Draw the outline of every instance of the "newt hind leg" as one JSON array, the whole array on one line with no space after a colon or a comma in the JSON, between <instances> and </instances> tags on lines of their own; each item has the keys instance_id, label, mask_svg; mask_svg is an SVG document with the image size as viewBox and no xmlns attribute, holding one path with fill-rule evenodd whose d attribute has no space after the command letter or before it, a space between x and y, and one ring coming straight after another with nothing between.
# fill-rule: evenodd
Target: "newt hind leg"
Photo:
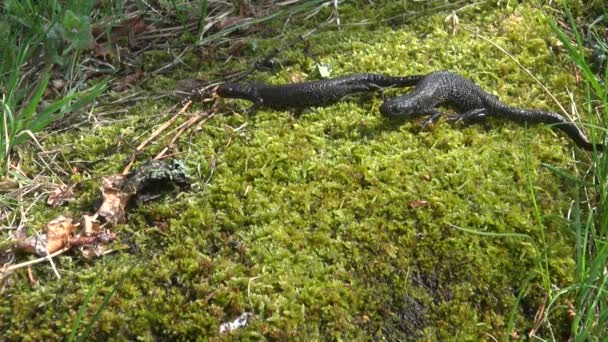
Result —
<instances>
[{"instance_id":1,"label":"newt hind leg","mask_svg":"<svg viewBox=\"0 0 608 342\"><path fill-rule=\"evenodd\" d=\"M450 121L460 122L464 122L485 118L487 115L487 110L484 108L478 108L476 109L472 109L458 115Z\"/></svg>"}]
</instances>

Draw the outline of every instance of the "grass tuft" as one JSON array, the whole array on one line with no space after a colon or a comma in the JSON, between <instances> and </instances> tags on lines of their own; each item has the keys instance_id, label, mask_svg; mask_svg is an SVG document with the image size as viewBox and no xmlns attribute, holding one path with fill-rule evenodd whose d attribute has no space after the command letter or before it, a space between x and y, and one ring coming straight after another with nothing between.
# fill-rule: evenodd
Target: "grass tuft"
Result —
<instances>
[{"instance_id":1,"label":"grass tuft","mask_svg":"<svg viewBox=\"0 0 608 342\"><path fill-rule=\"evenodd\" d=\"M572 320L571 331L574 341L599 341L608 336L608 273L606 269L608 262L608 246L606 239L608 232L608 177L608 159L605 154L599 155L596 150L593 154L593 164L589 172L594 176L594 185L579 179L575 184L577 196L574 203L572 224L576 241L576 276L573 284L556 292L548 305L546 319L549 320L549 314L555 306L559 305L558 299L563 296L574 299L570 309ZM564 1L564 13L568 21L570 34L566 33L555 21L550 20L550 25L566 48L571 59L582 73L587 103L586 111L592 139L597 142L601 132L605 137L608 129L608 94L606 86L608 82L608 69L598 75L592 71L592 66L588 63L583 39L574 17ZM585 194L585 202L581 198L581 194ZM593 107L592 103L600 103Z\"/></svg>"}]
</instances>

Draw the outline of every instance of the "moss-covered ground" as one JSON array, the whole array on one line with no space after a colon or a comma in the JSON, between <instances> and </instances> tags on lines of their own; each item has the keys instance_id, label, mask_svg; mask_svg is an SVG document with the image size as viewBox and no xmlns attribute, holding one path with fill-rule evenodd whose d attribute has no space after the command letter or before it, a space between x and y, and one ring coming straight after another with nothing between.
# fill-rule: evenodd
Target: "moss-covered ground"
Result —
<instances>
[{"instance_id":1,"label":"moss-covered ground","mask_svg":"<svg viewBox=\"0 0 608 342\"><path fill-rule=\"evenodd\" d=\"M442 121L427 131L420 128L420 120L385 120L378 112L381 96L360 96L326 108L312 109L298 118L288 111L261 110L255 115L243 115L247 102L226 100L224 110L236 114L215 116L197 132L184 136L176 147L194 182L192 191L151 202L130 212L128 224L117 227L121 243L131 248L86 262L79 254L63 255L54 260L62 278L57 280L47 263L33 268L38 284L32 285L25 269L14 274L0 306L2 339L55 340L68 335L89 289L99 283L81 326L86 326L106 295L120 284L91 333L99 339L184 340L218 336L219 325L249 311L254 314L248 325L230 335L236 339L366 339L372 337L403 340L417 336L431 340L504 338L512 310L515 330L523 334L534 326L534 316L546 298L546 285L562 287L572 282L575 250L567 216L574 194L573 185L550 171L545 164L575 172L585 169L589 158L568 139L546 127L493 120L467 126ZM557 106L543 89L505 53L465 29L470 28L501 46L529 70L569 109L569 91L580 100L575 76L545 18L546 9L537 3L493 2L471 6L457 12L460 28L447 19L449 12L429 12L419 16L359 26L348 24L384 19L403 12L403 3L340 4L342 29L324 29L309 38L311 48L306 52L298 45L278 56L282 66L274 73L255 73L254 78L276 84L317 78L316 64L330 66L332 76L364 72L406 75L448 69L462 73L510 104L558 111ZM176 102L172 99L144 101L116 123L52 135L44 147L62 150L61 163L75 162L82 170L70 180L83 182L78 199L67 208L50 209L39 203L29 212L31 230L60 213L92 211L101 176L120 172L131 149L164 120L160 115ZM211 78L210 71L241 69L285 40L258 37L246 55L226 63L189 58L197 72L182 70L152 79L143 86L149 91L171 88L181 77ZM552 320L556 336L569 330L566 313L556 310ZM480 236L454 227L487 232L525 234L532 238ZM145 152L151 157L164 146L162 139ZM161 63L163 53L148 54L147 63ZM517 306L519 289L528 278L532 280ZM530 191L534 191L542 222L537 219ZM533 246L549 258L547 267ZM387 97L406 91L386 90ZM191 113L204 106L196 103Z\"/></svg>"}]
</instances>

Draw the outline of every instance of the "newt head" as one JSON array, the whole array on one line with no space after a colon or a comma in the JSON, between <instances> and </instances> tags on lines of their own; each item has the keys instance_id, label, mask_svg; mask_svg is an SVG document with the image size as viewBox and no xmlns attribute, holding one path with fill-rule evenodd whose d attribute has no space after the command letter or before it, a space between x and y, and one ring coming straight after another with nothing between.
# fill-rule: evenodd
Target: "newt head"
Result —
<instances>
[{"instance_id":1,"label":"newt head","mask_svg":"<svg viewBox=\"0 0 608 342\"><path fill-rule=\"evenodd\" d=\"M219 86L216 91L219 96L227 98L235 98L251 100L255 97L254 91L252 85L241 83L226 83Z\"/></svg>"},{"instance_id":2,"label":"newt head","mask_svg":"<svg viewBox=\"0 0 608 342\"><path fill-rule=\"evenodd\" d=\"M415 101L415 97L408 95L390 98L385 99L385 100L379 109L382 115L390 117L403 116L410 116L420 112L420 108Z\"/></svg>"}]
</instances>

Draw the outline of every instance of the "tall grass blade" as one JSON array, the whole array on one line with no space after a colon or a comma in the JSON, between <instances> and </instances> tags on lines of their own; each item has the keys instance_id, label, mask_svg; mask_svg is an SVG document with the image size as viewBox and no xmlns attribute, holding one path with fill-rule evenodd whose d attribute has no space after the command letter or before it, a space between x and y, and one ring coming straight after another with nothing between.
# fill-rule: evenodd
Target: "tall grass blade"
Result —
<instances>
[{"instance_id":1,"label":"tall grass blade","mask_svg":"<svg viewBox=\"0 0 608 342\"><path fill-rule=\"evenodd\" d=\"M78 338L78 342L86 341L87 337L92 330L95 324L99 319L102 313L106 308L108 306L111 299L119 288L121 287L125 280L131 273L137 264L138 263L134 263L121 277L117 283L113 286L110 292L106 294L102 303L91 319L91 321L85 330Z\"/></svg>"},{"instance_id":2,"label":"tall grass blade","mask_svg":"<svg viewBox=\"0 0 608 342\"><path fill-rule=\"evenodd\" d=\"M19 119L17 127L17 132L29 126L29 124L43 96L47 86L50 79L50 74L47 68L43 73L42 78L30 101L21 112L19 115Z\"/></svg>"},{"instance_id":3,"label":"tall grass blade","mask_svg":"<svg viewBox=\"0 0 608 342\"><path fill-rule=\"evenodd\" d=\"M90 288L85 297L83 302L80 307L75 321L67 340L68 342L72 342L82 322L87 309L89 303L96 291L98 283L97 278Z\"/></svg>"}]
</instances>

